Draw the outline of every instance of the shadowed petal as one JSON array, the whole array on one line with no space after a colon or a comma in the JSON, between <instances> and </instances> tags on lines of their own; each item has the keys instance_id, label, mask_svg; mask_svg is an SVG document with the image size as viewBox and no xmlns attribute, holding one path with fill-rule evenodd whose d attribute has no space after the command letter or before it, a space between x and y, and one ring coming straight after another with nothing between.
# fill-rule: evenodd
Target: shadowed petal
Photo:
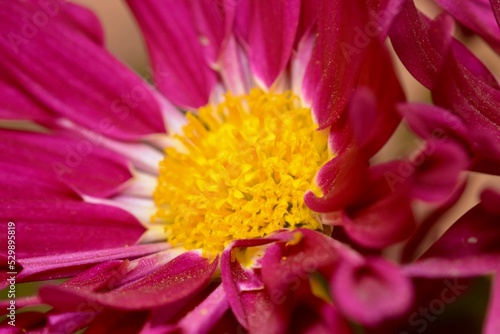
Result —
<instances>
[{"instance_id":1,"label":"shadowed petal","mask_svg":"<svg viewBox=\"0 0 500 334\"><path fill-rule=\"evenodd\" d=\"M493 2L492 4L487 0L437 0L436 2L448 12L457 20L465 26L478 34L486 40L496 51L500 53L500 28L496 20L492 10Z\"/></svg>"}]
</instances>

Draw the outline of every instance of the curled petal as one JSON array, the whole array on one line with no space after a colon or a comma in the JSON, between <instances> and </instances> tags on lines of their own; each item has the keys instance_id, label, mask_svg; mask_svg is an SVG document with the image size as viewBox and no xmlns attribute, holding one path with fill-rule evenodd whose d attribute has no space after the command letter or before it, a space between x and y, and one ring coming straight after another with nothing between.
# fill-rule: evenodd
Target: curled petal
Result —
<instances>
[{"instance_id":1,"label":"curled petal","mask_svg":"<svg viewBox=\"0 0 500 334\"><path fill-rule=\"evenodd\" d=\"M361 264L354 264L347 261L340 262L339 266L332 278L331 283L331 288L337 304L341 312L359 323L370 326L376 325L389 318L393 318L402 314L412 305L413 293L411 282L401 272L395 265L381 258L372 258Z\"/></svg>"}]
</instances>

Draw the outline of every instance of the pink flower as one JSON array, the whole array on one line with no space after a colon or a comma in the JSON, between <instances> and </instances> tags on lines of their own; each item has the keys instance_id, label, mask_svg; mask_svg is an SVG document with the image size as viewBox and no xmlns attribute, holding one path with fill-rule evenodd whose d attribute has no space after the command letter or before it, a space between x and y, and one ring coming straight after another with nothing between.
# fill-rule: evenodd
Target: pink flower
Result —
<instances>
[{"instance_id":1,"label":"pink flower","mask_svg":"<svg viewBox=\"0 0 500 334\"><path fill-rule=\"evenodd\" d=\"M353 323L371 332L413 330L413 310L431 296L423 282L496 273L497 251L488 233L496 229L498 194L491 190L483 192L482 202L463 216L420 257L417 251L436 222L461 196L464 186L463 173L473 171L498 175L500 171L500 88L494 76L466 48L451 36L452 19L444 13L433 21L418 12L411 1L249 1L127 1L141 27L150 53L154 87L115 60L103 47L103 32L95 16L84 8L64 1L0 1L0 118L8 120L27 120L39 125L36 131L0 129L2 251L2 287L9 288L12 275L17 283L65 279L64 283L43 285L36 296L15 299L15 309L46 303L52 308L45 312L16 312L0 326L7 331L72 332L85 329L87 333L116 332L164 333L249 332L257 333L318 332L351 333ZM388 35L398 56L412 74L431 91L436 105L407 104L385 43ZM374 157L392 135L402 118L424 144L410 156L380 163ZM499 11L474 7L469 18L445 1L439 2L461 22L495 45L499 39L492 21L477 21L480 11L497 16ZM496 284L486 327L491 334L498 328ZM412 205L417 201L435 205L427 219L415 218ZM400 243L402 251L389 258L389 248ZM10 307L10 300L0 302L2 308Z\"/></svg>"}]
</instances>

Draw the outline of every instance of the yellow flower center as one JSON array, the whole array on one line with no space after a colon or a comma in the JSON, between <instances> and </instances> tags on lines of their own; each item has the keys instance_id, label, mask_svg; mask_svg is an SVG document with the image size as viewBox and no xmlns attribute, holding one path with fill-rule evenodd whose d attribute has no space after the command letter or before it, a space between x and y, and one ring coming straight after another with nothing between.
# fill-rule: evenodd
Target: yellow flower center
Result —
<instances>
[{"instance_id":1,"label":"yellow flower center","mask_svg":"<svg viewBox=\"0 0 500 334\"><path fill-rule=\"evenodd\" d=\"M322 225L318 216L305 205L303 198L306 191L314 187L314 177L321 166L328 158L327 135L325 131L317 131L309 109L301 106L300 99L290 92L280 93L266 93L254 88L247 96L232 96L229 92L220 104L200 108L197 114L187 114L187 122L181 134L173 136L180 144L165 150L166 156L160 164L160 174L154 195L157 211L151 220L165 224L168 241L174 246L181 246L187 249L202 249L205 255L214 255L222 251L227 244L236 239L263 237L283 228L291 229L301 227L322 231Z\"/></svg>"}]
</instances>

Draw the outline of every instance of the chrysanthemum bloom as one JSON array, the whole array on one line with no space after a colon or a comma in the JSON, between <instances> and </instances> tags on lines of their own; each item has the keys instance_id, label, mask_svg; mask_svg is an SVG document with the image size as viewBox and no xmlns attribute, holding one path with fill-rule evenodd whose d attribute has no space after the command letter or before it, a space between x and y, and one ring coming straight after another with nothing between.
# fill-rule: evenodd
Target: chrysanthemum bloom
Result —
<instances>
[{"instance_id":1,"label":"chrysanthemum bloom","mask_svg":"<svg viewBox=\"0 0 500 334\"><path fill-rule=\"evenodd\" d=\"M389 32L401 59L410 63L415 76L435 91L441 73L476 70L463 80L467 83L494 77L452 41L444 19L418 26L412 3L400 1L337 2L323 1L128 1L143 31L150 51L155 89L118 63L103 48L102 32L94 16L82 8L59 1L0 1L1 118L31 120L43 126L43 133L2 130L2 223L15 223L17 268L16 282L71 278L60 285L43 286L36 297L18 298L15 307L43 304L53 307L46 313L17 313L15 329L5 321L4 329L70 332L85 328L87 332L244 332L351 332L351 322L375 331L403 327L414 300L414 277L425 270L425 258L402 268L382 257L382 250L411 236L417 225L411 210L412 200L443 201L454 193L460 171L467 169L486 171L486 166L498 168L498 123L490 118L490 110L478 107L470 124L446 122L461 86L437 91L442 106L399 105L405 99L384 43ZM374 165L372 159L400 123L400 113L425 144L412 158ZM416 43L402 37L406 30L419 34ZM426 228L424 223L408 243L415 243ZM425 45L423 57L410 48ZM440 34L429 36L429 24ZM411 244L405 251L413 256ZM480 274L492 269L484 266Z\"/></svg>"}]
</instances>

